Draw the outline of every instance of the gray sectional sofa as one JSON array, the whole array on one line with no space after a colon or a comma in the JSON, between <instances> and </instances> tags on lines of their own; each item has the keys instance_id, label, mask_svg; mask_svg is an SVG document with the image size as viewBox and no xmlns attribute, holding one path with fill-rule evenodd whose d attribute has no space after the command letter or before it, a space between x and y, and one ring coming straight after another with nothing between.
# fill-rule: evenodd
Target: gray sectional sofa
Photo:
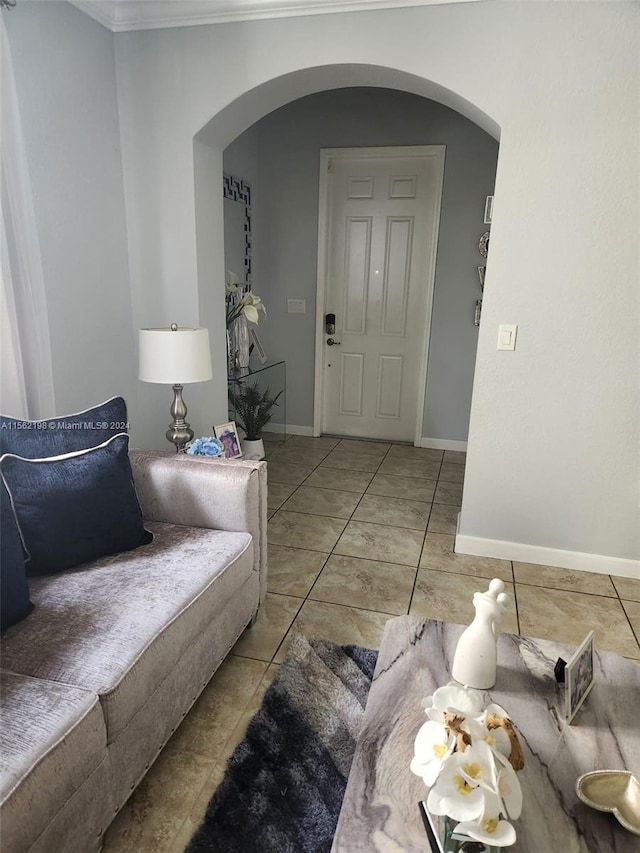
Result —
<instances>
[{"instance_id":1,"label":"gray sectional sofa","mask_svg":"<svg viewBox=\"0 0 640 853\"><path fill-rule=\"evenodd\" d=\"M2 639L1 677L2 703L2 738L0 806L0 846L4 853L86 853L99 849L104 831L146 772L244 629L254 618L266 592L266 463L229 461L131 449L129 456L146 530L153 532L153 541L124 553L108 556L67 571L30 578L29 585L34 612L8 629Z\"/></svg>"}]
</instances>

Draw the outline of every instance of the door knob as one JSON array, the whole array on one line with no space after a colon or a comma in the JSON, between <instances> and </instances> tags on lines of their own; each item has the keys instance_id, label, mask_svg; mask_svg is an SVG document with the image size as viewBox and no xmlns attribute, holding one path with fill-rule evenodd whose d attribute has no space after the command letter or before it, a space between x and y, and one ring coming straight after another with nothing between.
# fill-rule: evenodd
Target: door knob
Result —
<instances>
[{"instance_id":1,"label":"door knob","mask_svg":"<svg viewBox=\"0 0 640 853\"><path fill-rule=\"evenodd\" d=\"M340 345L341 342L335 341L333 338L329 337L326 342L328 346Z\"/></svg>"}]
</instances>

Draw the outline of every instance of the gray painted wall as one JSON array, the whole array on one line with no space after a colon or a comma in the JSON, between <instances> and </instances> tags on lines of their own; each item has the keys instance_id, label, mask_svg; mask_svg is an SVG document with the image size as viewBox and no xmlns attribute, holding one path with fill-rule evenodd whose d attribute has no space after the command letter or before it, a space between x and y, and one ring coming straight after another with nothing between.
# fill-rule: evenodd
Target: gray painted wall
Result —
<instances>
[{"instance_id":1,"label":"gray painted wall","mask_svg":"<svg viewBox=\"0 0 640 853\"><path fill-rule=\"evenodd\" d=\"M327 147L355 147L430 144L447 145L423 432L424 437L463 441L467 439L478 331L473 322L475 300L481 295L476 267L483 262L476 247L483 230L484 197L493 192L499 143L470 121L443 105L409 93L373 88L348 88L311 95L288 104L253 125L224 151L224 170L252 182L253 220L253 288L267 304L268 317L260 322L259 334L270 359L286 359L288 380L287 421L292 424L311 427L313 420L313 398L318 205L319 149ZM306 298L307 314L286 314L286 298Z\"/></svg>"},{"instance_id":2,"label":"gray painted wall","mask_svg":"<svg viewBox=\"0 0 640 853\"><path fill-rule=\"evenodd\" d=\"M47 299L55 405L57 415L81 410L118 393L130 401L137 393L137 367L131 315L131 302L113 38L109 31L68 3L21 3L3 17L9 37L31 184Z\"/></svg>"}]
</instances>

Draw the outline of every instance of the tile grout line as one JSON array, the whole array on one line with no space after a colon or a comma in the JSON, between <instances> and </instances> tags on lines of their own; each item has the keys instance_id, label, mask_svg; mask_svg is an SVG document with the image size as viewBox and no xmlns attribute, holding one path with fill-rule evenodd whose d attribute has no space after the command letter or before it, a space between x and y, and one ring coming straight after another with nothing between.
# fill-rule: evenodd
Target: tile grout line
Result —
<instances>
[{"instance_id":1,"label":"tile grout line","mask_svg":"<svg viewBox=\"0 0 640 853\"><path fill-rule=\"evenodd\" d=\"M273 663L275 657L290 633L296 619L307 601L312 600L309 597L331 557L334 555L335 548L342 534L341 533L331 549L316 578L302 600L302 602L276 650L271 660ZM289 498L293 496L297 491L320 466L330 453L334 451L342 443L342 439L330 450L327 453L319 463L313 467L311 471L296 488L276 512L286 503ZM356 511L367 489L365 489L355 506L350 516L346 521L342 532L343 532ZM391 445L387 449L371 478L370 482L378 471L390 449ZM370 613L376 611L366 611Z\"/></svg>"},{"instance_id":2,"label":"tile grout line","mask_svg":"<svg viewBox=\"0 0 640 853\"><path fill-rule=\"evenodd\" d=\"M318 581L328 562L333 555L335 548L348 524L360 503L360 502L364 493L360 497L353 511L345 523L345 525L340 535L332 547L315 580L306 594L302 602L281 641L274 653L271 660L273 662L283 644L285 643L299 614L306 603L310 600L309 596ZM298 486L292 495L299 489L328 456L332 452L343 442L339 441L323 458L312 470ZM384 455L376 471L377 472L388 452L389 448ZM370 613L374 611L366 611Z\"/></svg>"},{"instance_id":3,"label":"tile grout line","mask_svg":"<svg viewBox=\"0 0 640 853\"><path fill-rule=\"evenodd\" d=\"M632 633L638 645L640 651L640 630L636 632L624 605L625 599L623 600L617 586L616 587L615 578L617 576L608 575L609 579L612 584L618 600L621 606Z\"/></svg>"},{"instance_id":4,"label":"tile grout line","mask_svg":"<svg viewBox=\"0 0 640 853\"><path fill-rule=\"evenodd\" d=\"M310 598L312 592L321 577L324 570L331 557L335 555L335 550L341 537L348 525L352 520L376 475L378 474L384 462L388 457L391 449L394 445L391 441L374 472L361 472L367 474L371 473L371 477L367 486L361 494L350 515L346 520L343 530L333 546L314 581L305 596L302 604L298 610L278 648L275 653L276 655L289 634L295 620L306 602L316 600ZM429 510L423 534L421 546L416 565L408 567L414 569L414 576L413 583L406 610L408 615L414 596L419 572L420 564L433 509L435 496L441 477L445 454L443 451L438 464L438 471L436 476L433 480L434 484L434 490L431 501L429 502ZM327 452L323 458L312 470L281 505L276 512L284 508L289 499L295 494L322 464L330 454L340 447L342 440ZM364 608L361 608L367 612L387 612L385 611L368 611ZM377 560L377 562L387 562L383 560ZM427 478L430 483L432 478ZM293 509L288 511L296 512ZM344 519L336 519L341 521Z\"/></svg>"}]
</instances>

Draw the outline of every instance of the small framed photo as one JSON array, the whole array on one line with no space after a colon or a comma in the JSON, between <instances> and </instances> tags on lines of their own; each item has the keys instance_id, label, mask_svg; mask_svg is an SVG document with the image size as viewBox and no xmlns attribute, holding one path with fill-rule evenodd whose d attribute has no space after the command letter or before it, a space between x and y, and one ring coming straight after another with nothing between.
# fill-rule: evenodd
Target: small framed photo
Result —
<instances>
[{"instance_id":1,"label":"small framed photo","mask_svg":"<svg viewBox=\"0 0 640 853\"><path fill-rule=\"evenodd\" d=\"M257 331L252 327L250 327L249 332L250 339L254 347L259 359L261 364L265 364L267 360L267 356L258 336Z\"/></svg>"},{"instance_id":2,"label":"small framed photo","mask_svg":"<svg viewBox=\"0 0 640 853\"><path fill-rule=\"evenodd\" d=\"M220 440L224 447L224 457L228 459L238 458L242 456L242 451L235 423L234 421L213 427L215 437Z\"/></svg>"},{"instance_id":3,"label":"small framed photo","mask_svg":"<svg viewBox=\"0 0 640 853\"><path fill-rule=\"evenodd\" d=\"M484 220L484 224L492 224L492 219L493 210L494 196L493 195L487 195L485 201Z\"/></svg>"},{"instance_id":4,"label":"small framed photo","mask_svg":"<svg viewBox=\"0 0 640 853\"><path fill-rule=\"evenodd\" d=\"M484 287L486 270L486 266L478 266L477 269L480 286L483 292Z\"/></svg>"},{"instance_id":5,"label":"small framed photo","mask_svg":"<svg viewBox=\"0 0 640 853\"><path fill-rule=\"evenodd\" d=\"M566 713L567 720L570 724L592 688L594 681L594 667L593 652L594 632L590 631L565 667Z\"/></svg>"}]
</instances>

